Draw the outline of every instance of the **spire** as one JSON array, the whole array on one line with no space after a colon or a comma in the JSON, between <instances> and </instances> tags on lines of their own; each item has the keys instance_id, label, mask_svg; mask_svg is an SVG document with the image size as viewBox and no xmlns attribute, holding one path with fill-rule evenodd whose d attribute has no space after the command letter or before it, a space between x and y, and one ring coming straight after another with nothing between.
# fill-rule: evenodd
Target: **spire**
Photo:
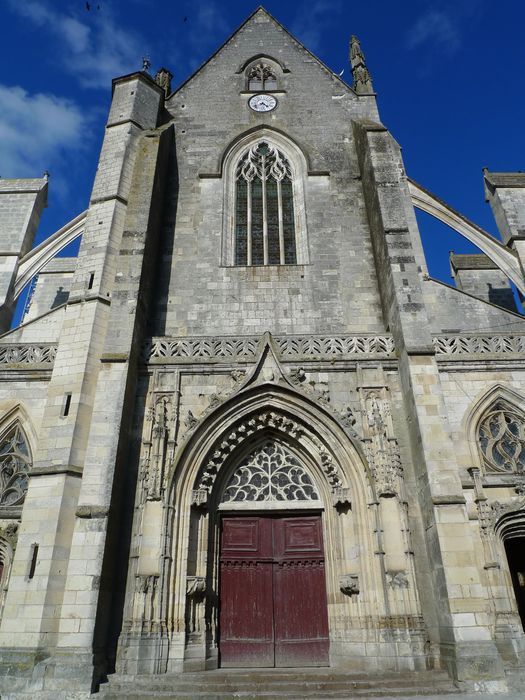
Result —
<instances>
[{"instance_id":1,"label":"spire","mask_svg":"<svg viewBox=\"0 0 525 700\"><path fill-rule=\"evenodd\" d=\"M350 53L349 57L353 78L353 88L357 94L368 94L373 93L372 79L366 65L364 55L361 49L360 43L358 39L355 35L352 35L350 43Z\"/></svg>"}]
</instances>

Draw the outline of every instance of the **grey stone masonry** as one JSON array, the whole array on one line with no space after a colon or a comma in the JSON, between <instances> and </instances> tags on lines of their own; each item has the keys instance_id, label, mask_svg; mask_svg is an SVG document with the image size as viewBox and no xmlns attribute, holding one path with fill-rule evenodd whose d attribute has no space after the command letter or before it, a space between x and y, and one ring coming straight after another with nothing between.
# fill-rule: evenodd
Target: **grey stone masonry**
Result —
<instances>
[{"instance_id":1,"label":"grey stone masonry","mask_svg":"<svg viewBox=\"0 0 525 700\"><path fill-rule=\"evenodd\" d=\"M516 313L517 309L510 282L503 272L485 254L457 254L450 252L450 259L451 273L457 288L472 295Z\"/></svg>"},{"instance_id":2,"label":"grey stone masonry","mask_svg":"<svg viewBox=\"0 0 525 700\"><path fill-rule=\"evenodd\" d=\"M426 545L433 563L432 575L433 589L431 596L436 600L442 660L456 679L468 682L478 679L480 658L488 676L494 678L503 677L503 668L495 645L488 630L477 629L472 641L465 642L469 617L464 615L470 608L469 592L456 590L457 566L445 565L447 558L446 530L442 509L453 507L455 521L468 528L468 516L457 470L444 400L444 393L430 333L430 324L423 299L421 273L413 252L405 203L409 196L405 172L398 144L381 124L354 122L354 130L376 266L385 322L393 334L399 354L399 372L408 420L412 425L410 443L416 476L418 495L425 522ZM464 549L465 557L472 556L472 544L466 540L458 549ZM476 572L471 581L481 588L483 583L480 572Z\"/></svg>"},{"instance_id":3,"label":"grey stone masonry","mask_svg":"<svg viewBox=\"0 0 525 700\"><path fill-rule=\"evenodd\" d=\"M525 272L525 173L512 172L506 173L491 173L485 168L484 173L485 193L486 199L490 204L503 240L510 249L515 251L519 258L522 268Z\"/></svg>"},{"instance_id":4,"label":"grey stone masonry","mask_svg":"<svg viewBox=\"0 0 525 700\"><path fill-rule=\"evenodd\" d=\"M79 610L91 611L99 596L99 581L95 586L83 570L72 576L67 565L74 543L75 515L86 454L99 373L105 367L101 363L126 215L129 194L138 148L137 140L145 129L155 128L163 92L146 74L137 73L115 81L112 105L76 268L66 309L52 374L48 389L31 479L25 501L25 509L30 515L22 521L0 632L0 673L9 674L14 664L31 677L33 664L26 659L52 658L47 665L46 676L60 675L62 667L72 666L69 676L77 674L76 687L90 685L93 670L91 665L93 633L91 619L87 625L78 618L69 619L67 630L61 627L61 605L74 602ZM35 543L39 543L39 559L32 578L27 578L27 563ZM53 652L63 631L68 632L68 647L59 655ZM36 670L35 684L44 682ZM80 569L88 564L85 558ZM112 430L107 422L104 429Z\"/></svg>"},{"instance_id":5,"label":"grey stone masonry","mask_svg":"<svg viewBox=\"0 0 525 700\"><path fill-rule=\"evenodd\" d=\"M30 297L26 304L26 311L23 318L23 322L28 322L67 302L71 283L76 266L77 258L67 257L53 259L45 265L35 278L34 285L30 291Z\"/></svg>"},{"instance_id":6,"label":"grey stone masonry","mask_svg":"<svg viewBox=\"0 0 525 700\"><path fill-rule=\"evenodd\" d=\"M0 179L0 332L8 331L14 309L13 292L19 261L31 249L42 211L47 205L47 196L48 188L47 177L35 179Z\"/></svg>"}]
</instances>

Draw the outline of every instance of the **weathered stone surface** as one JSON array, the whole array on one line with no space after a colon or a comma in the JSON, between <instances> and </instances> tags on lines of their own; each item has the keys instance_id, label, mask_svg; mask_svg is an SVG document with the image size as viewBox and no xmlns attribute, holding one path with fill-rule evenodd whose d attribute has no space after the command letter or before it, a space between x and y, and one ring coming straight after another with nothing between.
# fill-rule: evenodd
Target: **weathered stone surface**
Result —
<instances>
[{"instance_id":1,"label":"weathered stone surface","mask_svg":"<svg viewBox=\"0 0 525 700\"><path fill-rule=\"evenodd\" d=\"M429 278L400 149L380 120L360 46L352 42L356 93L307 51L260 8L204 67L171 96L167 69L152 79L145 72L115 79L111 107L78 260L50 262L39 280L28 321L0 341L0 458L7 483L0 483L0 691L8 697L85 697L110 673L105 697L141 697L172 684L193 698L195 682L220 696L221 690L284 694L266 672L237 686L217 669L220 664L220 535L222 513L322 513L331 669L309 674L290 671L291 690L302 697L348 690L350 672L362 696L390 688L403 698L433 687L450 692L449 674L464 690L497 691L518 683L525 643L504 542L525 534L523 453L525 442L525 320L484 293L485 273L502 276L485 258L453 259L462 291ZM234 266L236 168L246 148L274 142L285 155L292 181L298 264ZM42 182L10 181L14 195L24 191L23 205L0 187L0 209L11 223L0 231L9 259L24 254L45 194ZM484 173L499 226L518 260L524 223L521 177ZM269 499L250 500L248 487L231 488L237 500L222 499L224 488L249 469L253 487L262 446L279 444L288 469ZM24 504L9 504L9 469L1 443L15 423L22 427L30 448L32 469ZM247 100L262 91L276 97L275 110L252 111ZM23 207L33 223L23 230L19 221ZM6 278L6 290L14 284L15 265ZM53 276L65 294L59 306ZM253 89L252 77L273 83Z\"/></svg>"}]
</instances>

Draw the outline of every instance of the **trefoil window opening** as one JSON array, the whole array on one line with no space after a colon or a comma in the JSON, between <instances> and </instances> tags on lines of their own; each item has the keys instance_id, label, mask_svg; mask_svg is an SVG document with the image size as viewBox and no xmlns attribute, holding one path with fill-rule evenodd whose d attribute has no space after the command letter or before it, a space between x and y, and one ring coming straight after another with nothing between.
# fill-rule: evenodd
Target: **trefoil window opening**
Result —
<instances>
[{"instance_id":1,"label":"trefoil window opening","mask_svg":"<svg viewBox=\"0 0 525 700\"><path fill-rule=\"evenodd\" d=\"M251 91L269 91L277 89L277 78L273 68L267 64L259 63L251 67L248 74L248 89Z\"/></svg>"},{"instance_id":2,"label":"trefoil window opening","mask_svg":"<svg viewBox=\"0 0 525 700\"><path fill-rule=\"evenodd\" d=\"M235 266L297 264L295 228L295 217L293 195L293 175L290 163L280 150L266 141L261 141L250 148L241 159L236 170Z\"/></svg>"}]
</instances>

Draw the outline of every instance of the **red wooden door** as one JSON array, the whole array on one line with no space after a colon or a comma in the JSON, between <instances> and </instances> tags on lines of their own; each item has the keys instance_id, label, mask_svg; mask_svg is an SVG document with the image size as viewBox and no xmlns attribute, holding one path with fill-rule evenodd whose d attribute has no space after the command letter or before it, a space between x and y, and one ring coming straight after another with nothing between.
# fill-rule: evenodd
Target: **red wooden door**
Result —
<instances>
[{"instance_id":1,"label":"red wooden door","mask_svg":"<svg viewBox=\"0 0 525 700\"><path fill-rule=\"evenodd\" d=\"M220 577L220 643L221 663L222 667L266 667L274 665L273 596L272 569L273 565L271 520L257 517L230 518L223 518Z\"/></svg>"},{"instance_id":2,"label":"red wooden door","mask_svg":"<svg viewBox=\"0 0 525 700\"><path fill-rule=\"evenodd\" d=\"M274 592L275 665L280 667L317 666L328 665L328 646L329 648L324 556L320 515L306 517L286 517L274 521Z\"/></svg>"},{"instance_id":3,"label":"red wooden door","mask_svg":"<svg viewBox=\"0 0 525 700\"><path fill-rule=\"evenodd\" d=\"M257 517L224 517L222 524L220 600L220 653L222 667L263 667L274 666L287 667L328 665L328 622L321 520L320 516L282 517L269 516Z\"/></svg>"}]
</instances>

